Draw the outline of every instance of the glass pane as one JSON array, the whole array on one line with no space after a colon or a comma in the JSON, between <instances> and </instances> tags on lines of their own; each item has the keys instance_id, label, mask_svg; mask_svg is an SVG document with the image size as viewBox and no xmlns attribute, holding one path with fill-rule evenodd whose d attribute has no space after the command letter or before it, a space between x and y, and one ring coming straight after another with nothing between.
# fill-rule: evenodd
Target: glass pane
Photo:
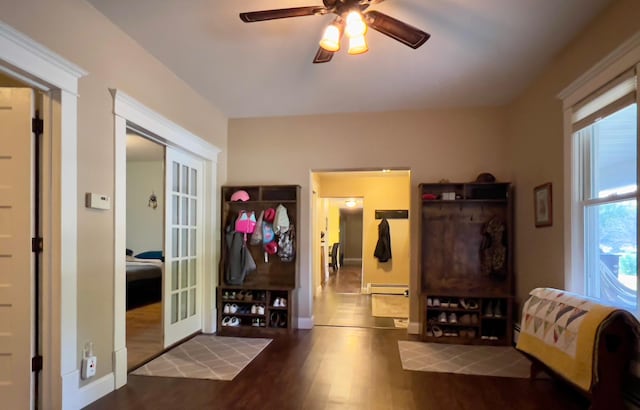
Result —
<instances>
[{"instance_id":1,"label":"glass pane","mask_svg":"<svg viewBox=\"0 0 640 410\"><path fill-rule=\"evenodd\" d=\"M178 293L174 293L171 297L171 322L172 324L177 322L178 320L178 298L179 294Z\"/></svg>"},{"instance_id":2,"label":"glass pane","mask_svg":"<svg viewBox=\"0 0 640 410\"><path fill-rule=\"evenodd\" d=\"M188 264L188 260L182 260L181 263L181 282L180 286L182 290L188 286L189 268Z\"/></svg>"},{"instance_id":3,"label":"glass pane","mask_svg":"<svg viewBox=\"0 0 640 410\"><path fill-rule=\"evenodd\" d=\"M592 141L591 160L591 167L592 171L591 180L589 184L592 188L587 192L589 198L603 198L613 194L621 194L635 191L637 187L637 113L636 104L633 104L597 122L591 126Z\"/></svg>"},{"instance_id":4,"label":"glass pane","mask_svg":"<svg viewBox=\"0 0 640 410\"><path fill-rule=\"evenodd\" d=\"M184 226L189 224L189 201L187 197L183 197L181 203L182 201L181 208L180 212L182 216L182 218L181 222Z\"/></svg>"},{"instance_id":5,"label":"glass pane","mask_svg":"<svg viewBox=\"0 0 640 410\"><path fill-rule=\"evenodd\" d=\"M587 294L604 302L635 311L637 304L637 208L636 200L630 200L603 204L586 207L585 212L585 264L587 271Z\"/></svg>"},{"instance_id":6,"label":"glass pane","mask_svg":"<svg viewBox=\"0 0 640 410\"><path fill-rule=\"evenodd\" d=\"M178 257L179 253L179 243L180 245L179 236L179 228L172 228L172 253L171 257L174 258Z\"/></svg>"},{"instance_id":7,"label":"glass pane","mask_svg":"<svg viewBox=\"0 0 640 410\"><path fill-rule=\"evenodd\" d=\"M182 292L181 291L180 304L180 319L182 320L187 318L187 296L188 292L186 290Z\"/></svg>"},{"instance_id":8,"label":"glass pane","mask_svg":"<svg viewBox=\"0 0 640 410\"><path fill-rule=\"evenodd\" d=\"M196 304L195 289L190 289L189 294L189 316L191 316L195 315L196 311Z\"/></svg>"},{"instance_id":9,"label":"glass pane","mask_svg":"<svg viewBox=\"0 0 640 410\"><path fill-rule=\"evenodd\" d=\"M190 194L194 196L198 195L197 194L197 170L195 169L191 169L191 187Z\"/></svg>"},{"instance_id":10,"label":"glass pane","mask_svg":"<svg viewBox=\"0 0 640 410\"><path fill-rule=\"evenodd\" d=\"M181 174L182 180L181 192L184 193L188 193L189 191L189 185L188 181L189 177L189 168L183 164L182 169L182 176Z\"/></svg>"},{"instance_id":11,"label":"glass pane","mask_svg":"<svg viewBox=\"0 0 640 410\"><path fill-rule=\"evenodd\" d=\"M194 259L190 259L189 262L189 279L190 277L189 284L191 286L195 286L196 284L196 260Z\"/></svg>"},{"instance_id":12,"label":"glass pane","mask_svg":"<svg viewBox=\"0 0 640 410\"><path fill-rule=\"evenodd\" d=\"M192 228L189 232L190 232L190 251L189 256L195 256L196 254L196 229Z\"/></svg>"},{"instance_id":13,"label":"glass pane","mask_svg":"<svg viewBox=\"0 0 640 410\"><path fill-rule=\"evenodd\" d=\"M178 163L174 161L172 164L172 191L175 192L179 192L179 173L180 167L179 163Z\"/></svg>"},{"instance_id":14,"label":"glass pane","mask_svg":"<svg viewBox=\"0 0 640 410\"><path fill-rule=\"evenodd\" d=\"M197 225L197 221L196 204L196 199L191 199L190 202L191 206L190 213L190 219L191 217L190 225L193 226Z\"/></svg>"},{"instance_id":15,"label":"glass pane","mask_svg":"<svg viewBox=\"0 0 640 410\"><path fill-rule=\"evenodd\" d=\"M172 276L171 283L171 290L177 290L178 288L179 267L179 262L175 260L171 262L171 278Z\"/></svg>"},{"instance_id":16,"label":"glass pane","mask_svg":"<svg viewBox=\"0 0 640 410\"><path fill-rule=\"evenodd\" d=\"M188 256L188 249L189 239L188 234L189 230L185 227L183 230L182 228L181 247L181 252L180 256L184 257Z\"/></svg>"},{"instance_id":17,"label":"glass pane","mask_svg":"<svg viewBox=\"0 0 640 410\"><path fill-rule=\"evenodd\" d=\"M180 212L179 205L179 196L177 195L172 195L172 224L175 225L179 224L179 210Z\"/></svg>"}]
</instances>

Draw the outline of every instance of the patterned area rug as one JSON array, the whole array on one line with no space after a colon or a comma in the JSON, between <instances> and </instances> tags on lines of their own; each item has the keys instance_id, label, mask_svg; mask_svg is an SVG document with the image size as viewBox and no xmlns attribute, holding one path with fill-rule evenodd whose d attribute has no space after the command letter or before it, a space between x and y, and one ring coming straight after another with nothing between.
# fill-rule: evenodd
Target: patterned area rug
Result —
<instances>
[{"instance_id":1,"label":"patterned area rug","mask_svg":"<svg viewBox=\"0 0 640 410\"><path fill-rule=\"evenodd\" d=\"M504 346L483 346L428 343L409 341L398 341L399 348L403 369L431 372L439 372L518 378L529 378L530 361L512 347Z\"/></svg>"},{"instance_id":2,"label":"patterned area rug","mask_svg":"<svg viewBox=\"0 0 640 410\"><path fill-rule=\"evenodd\" d=\"M409 310L409 298L402 295L384 295L374 294L371 296L372 310L372 315L378 317L403 318L408 318Z\"/></svg>"},{"instance_id":3,"label":"patterned area rug","mask_svg":"<svg viewBox=\"0 0 640 410\"><path fill-rule=\"evenodd\" d=\"M199 335L174 348L134 371L132 374L150 376L174 377L222 380L231 380L247 366L273 339L255 338L225 337L207 335Z\"/></svg>"}]
</instances>

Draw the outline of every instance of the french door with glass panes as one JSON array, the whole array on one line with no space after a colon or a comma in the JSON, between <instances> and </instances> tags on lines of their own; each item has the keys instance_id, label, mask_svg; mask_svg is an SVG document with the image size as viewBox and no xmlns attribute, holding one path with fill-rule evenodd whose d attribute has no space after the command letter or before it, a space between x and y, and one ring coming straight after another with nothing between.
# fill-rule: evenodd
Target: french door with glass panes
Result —
<instances>
[{"instance_id":1,"label":"french door with glass panes","mask_svg":"<svg viewBox=\"0 0 640 410\"><path fill-rule=\"evenodd\" d=\"M203 189L202 182L203 161L167 146L165 164L165 264L163 301L164 299L164 347L169 346L201 329L202 325L202 245L203 241L202 222Z\"/></svg>"}]
</instances>

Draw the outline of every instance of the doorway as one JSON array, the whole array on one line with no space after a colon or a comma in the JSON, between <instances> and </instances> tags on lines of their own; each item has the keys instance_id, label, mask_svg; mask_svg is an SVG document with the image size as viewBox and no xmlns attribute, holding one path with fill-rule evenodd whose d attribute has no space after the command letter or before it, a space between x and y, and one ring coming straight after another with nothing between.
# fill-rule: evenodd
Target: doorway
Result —
<instances>
[{"instance_id":1,"label":"doorway","mask_svg":"<svg viewBox=\"0 0 640 410\"><path fill-rule=\"evenodd\" d=\"M131 371L163 352L162 301L162 289L164 265L164 186L165 150L164 146L137 133L133 129L127 132L126 153L126 256L126 301L126 327L127 369Z\"/></svg>"},{"instance_id":2,"label":"doorway","mask_svg":"<svg viewBox=\"0 0 640 410\"><path fill-rule=\"evenodd\" d=\"M164 221L163 246L165 260L162 284L162 330L163 350L199 331L210 333L215 331L215 303L213 296L217 280L215 235L219 222L215 216L218 190L216 172L219 149L183 128L154 112L119 90L112 90L114 101L115 127L115 247L114 275L115 291L115 329L114 348L115 388L123 386L127 380L126 311L126 271L125 260L122 256L127 250L126 215L126 146L127 132L131 130L165 147L164 170ZM151 193L147 189L147 204Z\"/></svg>"},{"instance_id":3,"label":"doorway","mask_svg":"<svg viewBox=\"0 0 640 410\"><path fill-rule=\"evenodd\" d=\"M315 193L312 214L314 245L321 251L314 253L314 324L321 326L346 326L397 329L406 327L408 316L408 299L402 290L408 289L410 264L409 247L410 240L408 219L392 223L391 233L395 260L381 263L373 256L378 239L378 226L381 220L376 220L376 210L410 209L410 174L408 170L381 171L334 171L312 172L311 181ZM401 304L406 307L402 313L387 314L385 308L391 299L400 299ZM388 295L391 289L400 291L397 295Z\"/></svg>"}]
</instances>

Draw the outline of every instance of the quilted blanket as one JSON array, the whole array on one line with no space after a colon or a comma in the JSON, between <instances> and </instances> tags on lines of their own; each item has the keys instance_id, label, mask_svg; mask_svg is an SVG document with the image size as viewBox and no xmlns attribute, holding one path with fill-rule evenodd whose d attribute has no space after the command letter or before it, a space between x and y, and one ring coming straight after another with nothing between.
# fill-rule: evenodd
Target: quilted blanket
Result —
<instances>
[{"instance_id":1,"label":"quilted blanket","mask_svg":"<svg viewBox=\"0 0 640 410\"><path fill-rule=\"evenodd\" d=\"M536 288L530 292L530 296L523 306L521 328L517 348L545 363L548 367L585 391L589 391L591 386L597 381L597 357L595 353L601 330L605 328L607 322L618 315L624 315L629 322L637 325L637 321L629 312L610 306L606 306L584 296L560 290L548 288Z\"/></svg>"}]
</instances>

